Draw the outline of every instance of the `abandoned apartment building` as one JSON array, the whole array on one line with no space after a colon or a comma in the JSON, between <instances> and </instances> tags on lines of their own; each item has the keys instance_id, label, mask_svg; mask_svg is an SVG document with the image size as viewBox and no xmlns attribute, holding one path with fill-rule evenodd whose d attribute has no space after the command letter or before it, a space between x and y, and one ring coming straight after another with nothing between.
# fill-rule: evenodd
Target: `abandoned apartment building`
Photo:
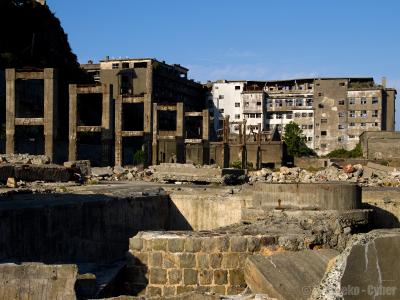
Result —
<instances>
[{"instance_id":1,"label":"abandoned apartment building","mask_svg":"<svg viewBox=\"0 0 400 300\"><path fill-rule=\"evenodd\" d=\"M97 63L89 62L80 66L94 79L92 84L63 83L55 69L8 69L2 75L2 97L5 125L4 152L11 153L47 154L55 163L70 160L89 159L93 165L135 165L138 159L137 152L143 156L139 159L145 166L165 162L191 162L197 164L216 164L224 168L240 161L244 168L249 162L254 167L276 167L286 162L288 158L281 137L285 125L292 121L300 125L307 140L307 145L321 155L340 148L351 149L359 142L359 136L365 131L394 131L396 89L386 87L386 79L377 85L372 78L312 78L272 81L232 81L222 80L201 84L188 79L188 69L176 64L172 65L150 58L114 59L107 58Z\"/></svg>"},{"instance_id":2,"label":"abandoned apartment building","mask_svg":"<svg viewBox=\"0 0 400 300\"><path fill-rule=\"evenodd\" d=\"M381 84L376 84L372 78L310 78L287 80L265 81L235 81L221 80L213 82L208 82L208 104L215 131L222 130L222 120L227 114L237 122L247 120L246 132L258 131L260 126L263 133L272 133L276 127L281 134L286 124L292 121L299 125L307 139L307 145L320 155L324 155L333 150L343 148L350 150L354 148L359 141L359 136L365 131L394 131L395 125L395 99L397 93L395 89L386 87L386 81L384 77ZM238 133L239 128L232 123L230 131Z\"/></svg>"}]
</instances>

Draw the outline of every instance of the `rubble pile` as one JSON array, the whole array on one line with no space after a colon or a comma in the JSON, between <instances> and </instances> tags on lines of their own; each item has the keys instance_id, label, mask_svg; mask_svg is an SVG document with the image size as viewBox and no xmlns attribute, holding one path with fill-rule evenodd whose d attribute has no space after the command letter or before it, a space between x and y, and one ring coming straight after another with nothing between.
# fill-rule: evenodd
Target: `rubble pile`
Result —
<instances>
[{"instance_id":1,"label":"rubble pile","mask_svg":"<svg viewBox=\"0 0 400 300\"><path fill-rule=\"evenodd\" d=\"M327 182L337 182L337 181L358 183L363 186L387 186L400 187L400 172L393 168L372 163L368 163L365 167L359 164L353 165L348 164L342 167L333 164L324 169L316 171L307 170L296 167L292 168L282 167L278 170L272 170L263 168L262 170L253 172L250 174L250 182L263 181L273 183L304 183Z\"/></svg>"},{"instance_id":2,"label":"rubble pile","mask_svg":"<svg viewBox=\"0 0 400 300\"><path fill-rule=\"evenodd\" d=\"M145 181L151 181L151 175L153 174L153 170L151 167L143 170L142 168L131 166L133 167L123 167L119 166L111 167L92 167L90 176L87 176L88 182L92 183L96 183L100 181L134 181L138 180Z\"/></svg>"}]
</instances>

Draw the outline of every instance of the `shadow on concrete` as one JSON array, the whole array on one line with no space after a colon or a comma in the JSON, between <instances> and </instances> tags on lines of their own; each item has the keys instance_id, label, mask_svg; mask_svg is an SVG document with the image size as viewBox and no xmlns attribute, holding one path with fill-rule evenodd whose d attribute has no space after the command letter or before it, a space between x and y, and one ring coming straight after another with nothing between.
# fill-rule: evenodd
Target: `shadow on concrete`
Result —
<instances>
[{"instance_id":1,"label":"shadow on concrete","mask_svg":"<svg viewBox=\"0 0 400 300\"><path fill-rule=\"evenodd\" d=\"M166 230L171 230L169 231L178 230L193 230L193 228L192 227L173 202L173 201L169 200L168 205L168 220Z\"/></svg>"},{"instance_id":2,"label":"shadow on concrete","mask_svg":"<svg viewBox=\"0 0 400 300\"><path fill-rule=\"evenodd\" d=\"M372 219L370 224L371 230L373 229L388 228L399 228L400 226L400 221L395 215L388 211L378 207L370 204L364 203L363 206L367 209L371 209L373 210Z\"/></svg>"},{"instance_id":3,"label":"shadow on concrete","mask_svg":"<svg viewBox=\"0 0 400 300\"><path fill-rule=\"evenodd\" d=\"M49 263L90 263L105 264L124 258L129 246L129 238L135 236L139 231L154 230L191 230L192 228L166 194L158 194L145 196L117 195L112 197L102 194L86 194L50 193L48 194L21 194L9 195L0 198L0 262L22 262L27 261Z\"/></svg>"}]
</instances>

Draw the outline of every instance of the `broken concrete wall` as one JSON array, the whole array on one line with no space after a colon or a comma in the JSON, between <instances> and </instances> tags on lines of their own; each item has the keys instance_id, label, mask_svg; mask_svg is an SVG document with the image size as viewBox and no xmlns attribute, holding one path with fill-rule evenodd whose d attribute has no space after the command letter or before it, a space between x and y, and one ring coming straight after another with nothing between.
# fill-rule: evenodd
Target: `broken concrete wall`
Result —
<instances>
[{"instance_id":1,"label":"broken concrete wall","mask_svg":"<svg viewBox=\"0 0 400 300\"><path fill-rule=\"evenodd\" d=\"M310 299L316 300L317 299L331 300L336 299L399 299L400 293L400 261L398 258L400 254L400 233L398 229L384 229L380 230L374 230L366 234L355 235L344 251L332 261L323 279L318 287L314 289Z\"/></svg>"},{"instance_id":2,"label":"broken concrete wall","mask_svg":"<svg viewBox=\"0 0 400 300\"><path fill-rule=\"evenodd\" d=\"M77 278L77 265L47 265L39 263L24 263L19 265L11 264L0 264L0 272L1 276L0 285L0 299L14 299L18 300L27 299L35 300L50 299L55 299L72 300L76 299L74 286Z\"/></svg>"}]
</instances>

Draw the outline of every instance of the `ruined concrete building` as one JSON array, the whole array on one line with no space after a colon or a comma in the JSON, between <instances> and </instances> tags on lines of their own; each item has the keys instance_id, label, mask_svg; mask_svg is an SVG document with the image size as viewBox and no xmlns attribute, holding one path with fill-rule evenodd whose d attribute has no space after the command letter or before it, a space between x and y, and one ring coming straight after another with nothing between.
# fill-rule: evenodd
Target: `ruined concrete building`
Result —
<instances>
[{"instance_id":1,"label":"ruined concrete building","mask_svg":"<svg viewBox=\"0 0 400 300\"><path fill-rule=\"evenodd\" d=\"M221 130L221 121L224 116L228 115L238 121L246 119L248 132L261 126L263 131L271 133L275 127L282 131L285 125L292 121L300 125L307 140L307 145L321 155L326 154L333 150L341 148L349 150L353 149L359 141L360 134L365 131L393 131L395 127L395 99L397 93L395 89L386 87L386 78L380 85L375 83L373 78L312 78L258 82L248 81L217 81L209 84L208 104L215 131ZM230 129L234 132L238 132L238 128L234 126Z\"/></svg>"},{"instance_id":2,"label":"ruined concrete building","mask_svg":"<svg viewBox=\"0 0 400 300\"><path fill-rule=\"evenodd\" d=\"M186 143L197 149L202 149L207 146L208 139L208 110L203 110L204 102L204 91L202 85L187 78L188 69L176 64L171 65L150 58L136 59L111 59L107 58L98 64L89 63L81 66L92 75L95 81L104 85L106 90L111 90L112 97L106 101L97 101L97 108L93 107L94 103L89 104L89 110L102 112L102 105L107 105L107 113L102 115L98 113L96 126L100 126L102 120L113 120L106 129L115 134L106 138L110 141L114 136L114 163L117 165L134 163L134 156L140 149L144 151L145 160L147 164L165 162L184 162L184 147ZM76 144L77 138L75 132L70 132L70 145ZM103 147L103 151L104 163L109 158L110 152ZM100 134L101 130L99 127L95 128L86 130ZM104 92L94 91L96 93L104 96ZM199 161L203 163L203 156ZM75 123L74 119L69 120Z\"/></svg>"}]
</instances>

